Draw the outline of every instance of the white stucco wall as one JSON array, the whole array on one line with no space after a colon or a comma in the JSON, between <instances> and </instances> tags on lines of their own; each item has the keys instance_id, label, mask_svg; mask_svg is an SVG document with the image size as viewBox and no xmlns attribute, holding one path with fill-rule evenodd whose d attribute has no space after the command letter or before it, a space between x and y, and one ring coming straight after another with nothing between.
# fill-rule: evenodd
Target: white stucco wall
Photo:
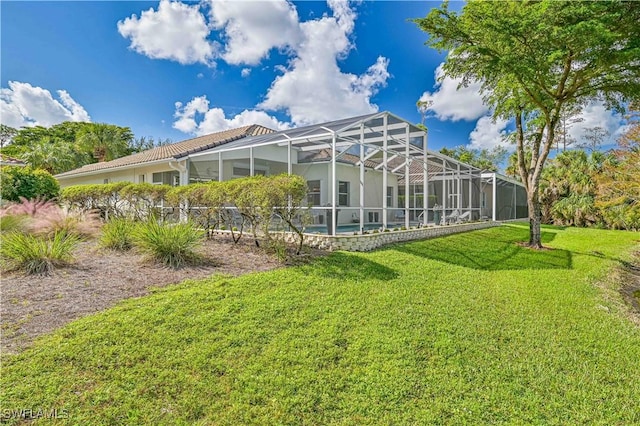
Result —
<instances>
[{"instance_id":1,"label":"white stucco wall","mask_svg":"<svg viewBox=\"0 0 640 426\"><path fill-rule=\"evenodd\" d=\"M158 172L173 171L167 164L159 164L146 166L142 165L135 167L118 170L104 171L92 174L74 177L60 178L58 180L62 189L63 188L74 185L87 184L104 184L107 178L109 183L125 181L139 183L140 175L144 175L145 182L152 183L152 174Z\"/></svg>"}]
</instances>

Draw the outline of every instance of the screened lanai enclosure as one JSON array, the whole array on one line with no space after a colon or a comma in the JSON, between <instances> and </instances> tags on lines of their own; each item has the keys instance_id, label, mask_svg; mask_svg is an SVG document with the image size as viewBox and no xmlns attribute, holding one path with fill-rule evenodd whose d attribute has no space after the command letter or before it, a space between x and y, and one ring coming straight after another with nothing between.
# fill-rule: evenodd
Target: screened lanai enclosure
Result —
<instances>
[{"instance_id":1,"label":"screened lanai enclosure","mask_svg":"<svg viewBox=\"0 0 640 426\"><path fill-rule=\"evenodd\" d=\"M500 221L520 219L524 219L528 217L528 208L526 191L521 183L506 176L492 172L490 173L482 173L481 178L482 185L481 200L481 218L496 221Z\"/></svg>"},{"instance_id":2,"label":"screened lanai enclosure","mask_svg":"<svg viewBox=\"0 0 640 426\"><path fill-rule=\"evenodd\" d=\"M484 215L481 206L482 180L481 171L471 166L427 149L427 133L420 128L388 112L377 113L245 138L178 158L179 179L181 184L217 180L221 181L245 176L287 173L303 176L308 184L307 206L311 219L305 231L331 234L361 232L373 229L389 229L416 226L436 225L481 219Z\"/></svg>"}]
</instances>

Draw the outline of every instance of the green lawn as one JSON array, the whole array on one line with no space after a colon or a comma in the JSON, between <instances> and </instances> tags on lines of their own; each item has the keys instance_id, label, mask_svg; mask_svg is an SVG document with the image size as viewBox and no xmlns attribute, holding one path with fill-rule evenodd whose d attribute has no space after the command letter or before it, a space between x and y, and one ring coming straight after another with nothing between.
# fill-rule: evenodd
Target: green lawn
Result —
<instances>
[{"instance_id":1,"label":"green lawn","mask_svg":"<svg viewBox=\"0 0 640 426\"><path fill-rule=\"evenodd\" d=\"M143 298L128 300L111 310L79 320L43 339L25 353L6 359L2 367L1 413L19 409L66 410L68 424L223 424L456 424L640 424L640 329L625 318L619 304L594 284L625 259L640 238L638 233L566 228L544 228L544 243L553 250L534 252L514 244L527 238L527 227L512 225L395 246L367 254L335 253L310 265L234 278L217 278L178 285Z\"/></svg>"}]
</instances>

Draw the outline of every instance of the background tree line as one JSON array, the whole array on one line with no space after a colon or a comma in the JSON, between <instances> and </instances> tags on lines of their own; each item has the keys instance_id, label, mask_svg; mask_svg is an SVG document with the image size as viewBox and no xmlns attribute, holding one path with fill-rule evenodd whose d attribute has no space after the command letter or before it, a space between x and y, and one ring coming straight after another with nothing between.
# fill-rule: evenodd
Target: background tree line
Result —
<instances>
[{"instance_id":1,"label":"background tree line","mask_svg":"<svg viewBox=\"0 0 640 426\"><path fill-rule=\"evenodd\" d=\"M65 122L48 127L39 126L16 129L1 124L0 133L1 153L24 161L33 168L45 170L52 174L61 173L81 167L87 164L108 161L158 146L170 143L169 139L156 141L152 138L143 137L136 139L129 127L124 127L103 123Z\"/></svg>"}]
</instances>

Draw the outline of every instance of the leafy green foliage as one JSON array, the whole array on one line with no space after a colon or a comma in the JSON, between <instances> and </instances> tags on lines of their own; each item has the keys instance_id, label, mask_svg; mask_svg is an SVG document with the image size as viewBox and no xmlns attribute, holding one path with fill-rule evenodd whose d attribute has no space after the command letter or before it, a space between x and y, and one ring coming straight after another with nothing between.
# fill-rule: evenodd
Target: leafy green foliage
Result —
<instances>
[{"instance_id":1,"label":"leafy green foliage","mask_svg":"<svg viewBox=\"0 0 640 426\"><path fill-rule=\"evenodd\" d=\"M640 44L639 9L635 3L615 1L581 2L545 0L536 2L506 1L468 1L459 14L449 10L448 2L430 12L426 18L414 20L430 37L426 44L439 50L447 50L449 54L443 68L447 76L461 78L464 85L474 80L480 82L486 103L493 108L495 116L514 120L518 171L527 191L531 226L529 244L533 247L541 248L540 223L541 219L540 182L542 172L564 115L596 99L605 101L609 106L622 110L625 101L640 100Z\"/></svg>"},{"instance_id":2,"label":"leafy green foliage","mask_svg":"<svg viewBox=\"0 0 640 426\"><path fill-rule=\"evenodd\" d=\"M196 263L201 259L196 250L202 245L204 238L204 232L198 229L189 223L169 224L153 220L142 223L136 227L133 233L133 240L136 247L151 259L172 268L178 268L186 264Z\"/></svg>"},{"instance_id":3,"label":"leafy green foliage","mask_svg":"<svg viewBox=\"0 0 640 426\"><path fill-rule=\"evenodd\" d=\"M2 153L22 159L35 168L41 168L53 174L57 174L99 161L106 161L126 155L136 151L131 130L127 127L98 123L64 122L47 128L40 126L21 128L12 137L12 142L2 147Z\"/></svg>"},{"instance_id":4,"label":"leafy green foliage","mask_svg":"<svg viewBox=\"0 0 640 426\"><path fill-rule=\"evenodd\" d=\"M280 223L280 231L289 230L298 236L298 253L302 246L304 237L302 230L309 217L303 213L307 188L306 181L301 176L283 175L246 177L223 182L199 183L175 187L145 183L136 184L125 182L102 185L78 185L63 189L61 196L62 201L71 208L83 211L90 209L99 209L108 217L124 217L136 220L146 220L150 217L166 219L166 208L178 211L181 218L185 218L207 232L217 228L230 230L230 234L234 242L238 242L247 229L252 233L257 246L261 238L272 239L274 221ZM280 244L284 244L284 236L279 233ZM159 205L164 205L163 215L159 209ZM179 215L174 213L174 220Z\"/></svg>"},{"instance_id":5,"label":"leafy green foliage","mask_svg":"<svg viewBox=\"0 0 640 426\"><path fill-rule=\"evenodd\" d=\"M82 211L93 210L100 210L106 219L127 217L139 220L145 219L150 215L159 217L160 213L157 208L171 187L167 185L155 185L148 183L117 182L109 184L77 185L64 188L61 194L61 199L69 208Z\"/></svg>"},{"instance_id":6,"label":"leafy green foliage","mask_svg":"<svg viewBox=\"0 0 640 426\"><path fill-rule=\"evenodd\" d=\"M619 139L619 147L612 152L613 160L605 165L597 178L598 188L597 206L603 211L604 221L612 228L640 230L640 109L637 104L632 106L632 112L628 118L628 129Z\"/></svg>"},{"instance_id":7,"label":"leafy green foliage","mask_svg":"<svg viewBox=\"0 0 640 426\"><path fill-rule=\"evenodd\" d=\"M133 234L136 227L135 222L122 218L117 218L111 220L103 226L101 235L99 241L100 246L104 248L120 251L129 251L133 246Z\"/></svg>"},{"instance_id":8,"label":"leafy green foliage","mask_svg":"<svg viewBox=\"0 0 640 426\"><path fill-rule=\"evenodd\" d=\"M133 246L133 233L136 227L135 222L121 218L109 220L102 228L99 243L101 247L113 250L122 251L130 250Z\"/></svg>"},{"instance_id":9,"label":"leafy green foliage","mask_svg":"<svg viewBox=\"0 0 640 426\"><path fill-rule=\"evenodd\" d=\"M158 206L160 206L166 195L170 191L172 187L168 185L156 185L149 183L130 183L119 190L119 196L124 202L120 216L131 216L136 220L146 220L150 218L158 218L162 217L162 212L158 210Z\"/></svg>"},{"instance_id":10,"label":"leafy green foliage","mask_svg":"<svg viewBox=\"0 0 640 426\"><path fill-rule=\"evenodd\" d=\"M78 237L60 230L49 237L33 235L28 233L14 232L3 234L0 246L0 256L7 269L23 271L27 274L48 274L56 267L65 266L73 260L73 252L80 241Z\"/></svg>"},{"instance_id":11,"label":"leafy green foliage","mask_svg":"<svg viewBox=\"0 0 640 426\"><path fill-rule=\"evenodd\" d=\"M72 413L72 424L359 424L636 424L640 421L637 370L640 353L640 331L593 285L622 260L627 260L638 233L588 229L543 227L544 242L553 250L533 251L517 245L528 233L526 226L517 225L398 245L370 253L335 252L308 265L233 278L216 276L205 280L191 281L125 302L105 312L79 320L38 341L31 350L4 360L0 385L0 398L7 407L58 407Z\"/></svg>"},{"instance_id":12,"label":"leafy green foliage","mask_svg":"<svg viewBox=\"0 0 640 426\"><path fill-rule=\"evenodd\" d=\"M469 164L482 170L493 171L498 171L501 163L507 158L508 152L503 146L497 146L492 149L471 149L465 146L459 146L452 149L444 148L440 149L440 153Z\"/></svg>"},{"instance_id":13,"label":"leafy green foliage","mask_svg":"<svg viewBox=\"0 0 640 426\"><path fill-rule=\"evenodd\" d=\"M35 170L30 167L19 167L5 166L0 168L0 180L2 183L0 186L0 199L11 201L19 201L21 197L28 199L42 198L43 199L51 199L55 198L59 195L60 189L58 182L51 174L44 170Z\"/></svg>"},{"instance_id":14,"label":"leafy green foliage","mask_svg":"<svg viewBox=\"0 0 640 426\"><path fill-rule=\"evenodd\" d=\"M17 133L19 131L16 129L11 127L4 124L0 124L0 148L4 147L6 145L11 142Z\"/></svg>"},{"instance_id":15,"label":"leafy green foliage","mask_svg":"<svg viewBox=\"0 0 640 426\"><path fill-rule=\"evenodd\" d=\"M90 153L99 162L109 161L129 154L131 153L131 145L134 139L133 134L130 129L103 123L88 123L81 132L77 140L77 145L82 151Z\"/></svg>"},{"instance_id":16,"label":"leafy green foliage","mask_svg":"<svg viewBox=\"0 0 640 426\"><path fill-rule=\"evenodd\" d=\"M592 152L589 156L586 152L579 150L569 150L561 153L549 163L543 172L541 184L541 197L543 222L564 225L588 226L600 222L600 215L595 204L595 199L597 187L596 179L605 164L610 160L609 156L599 152Z\"/></svg>"},{"instance_id":17,"label":"leafy green foliage","mask_svg":"<svg viewBox=\"0 0 640 426\"><path fill-rule=\"evenodd\" d=\"M9 215L0 213L0 233L19 231L23 230L25 217L21 215Z\"/></svg>"}]
</instances>

